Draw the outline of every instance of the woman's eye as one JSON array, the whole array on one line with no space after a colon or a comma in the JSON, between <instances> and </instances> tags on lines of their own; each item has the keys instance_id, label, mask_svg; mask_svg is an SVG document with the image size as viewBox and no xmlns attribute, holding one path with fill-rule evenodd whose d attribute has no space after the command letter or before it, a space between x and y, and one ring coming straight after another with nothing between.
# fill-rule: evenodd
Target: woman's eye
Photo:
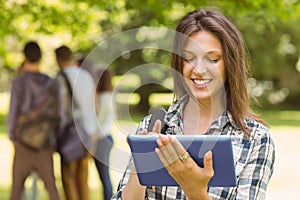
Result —
<instances>
[{"instance_id":1,"label":"woman's eye","mask_svg":"<svg viewBox=\"0 0 300 200\"><path fill-rule=\"evenodd\" d=\"M207 60L208 58L209 62L216 63L221 59L219 58L212 58L208 57Z\"/></svg>"},{"instance_id":2,"label":"woman's eye","mask_svg":"<svg viewBox=\"0 0 300 200\"><path fill-rule=\"evenodd\" d=\"M183 59L187 62L191 62L196 58L194 57L183 57Z\"/></svg>"}]
</instances>

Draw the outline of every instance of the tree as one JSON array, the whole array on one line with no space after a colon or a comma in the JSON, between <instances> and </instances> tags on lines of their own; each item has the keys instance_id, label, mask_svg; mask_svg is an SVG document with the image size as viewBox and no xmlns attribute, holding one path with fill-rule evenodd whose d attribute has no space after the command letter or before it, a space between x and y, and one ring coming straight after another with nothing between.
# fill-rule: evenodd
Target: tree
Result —
<instances>
[{"instance_id":1,"label":"tree","mask_svg":"<svg viewBox=\"0 0 300 200\"><path fill-rule=\"evenodd\" d=\"M188 1L176 0L136 0L128 1L124 0L104 1L89 0L81 1L71 0L67 1L61 0L50 1L38 0L14 0L4 1L0 5L1 28L0 33L0 69L1 91L8 89L10 80L23 58L21 52L23 44L29 40L37 40L41 45L44 51L43 70L53 76L57 70L52 54L54 48L61 44L69 45L74 51L88 54L100 43L121 32L145 26L158 27L165 27L174 29L179 19L188 12L199 7L208 6L213 6L231 18L242 30L254 59L253 68L253 76L259 79L273 81L277 87L289 87L295 83L299 83L295 66L299 59L299 40L297 36L298 32L296 24L300 14L300 7L298 1L289 1L275 0L271 1L259 0L244 0L220 1L192 0ZM111 64L117 74L121 75L126 73L136 66L151 62L169 65L168 52L157 51L153 50L138 50L126 53L114 60ZM296 48L294 53L280 54L279 51L274 51L274 47L284 46L287 41ZM282 73L288 76L294 75L293 81L286 85L281 77ZM153 91L138 89L142 96L147 96ZM289 90L299 95L299 90ZM153 77L165 77L157 74ZM268 45L263 45L267 40Z\"/></svg>"}]
</instances>

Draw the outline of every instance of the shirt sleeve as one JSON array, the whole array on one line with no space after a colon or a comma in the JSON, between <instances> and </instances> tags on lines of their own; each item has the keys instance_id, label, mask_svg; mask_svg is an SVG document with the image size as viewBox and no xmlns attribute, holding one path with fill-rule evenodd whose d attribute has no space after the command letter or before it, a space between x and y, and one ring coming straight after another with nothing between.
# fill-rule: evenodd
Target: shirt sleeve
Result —
<instances>
[{"instance_id":1,"label":"shirt sleeve","mask_svg":"<svg viewBox=\"0 0 300 200\"><path fill-rule=\"evenodd\" d=\"M241 200L249 199L250 200L261 200L265 199L266 192L268 184L273 172L275 157L275 147L273 139L270 136L269 132L259 133L262 131L258 131L258 133L255 133L262 136L254 139L253 149L250 153L249 158L241 174L238 184L237 182L238 187L236 189L236 199Z\"/></svg>"},{"instance_id":2,"label":"shirt sleeve","mask_svg":"<svg viewBox=\"0 0 300 200\"><path fill-rule=\"evenodd\" d=\"M20 96L20 89L16 83L16 81L13 81L12 84L10 100L9 113L8 111L7 122L7 126L9 137L11 140L15 140L14 129L16 123L17 117L19 113L20 107L20 103L19 102L21 97Z\"/></svg>"},{"instance_id":3,"label":"shirt sleeve","mask_svg":"<svg viewBox=\"0 0 300 200\"><path fill-rule=\"evenodd\" d=\"M97 124L97 118L95 110L95 95L95 86L93 80L91 76L88 72L81 70L80 70L78 75L74 81L74 85L73 94L77 104L78 104L82 118L83 125L87 132L91 135L96 134L97 132L98 125Z\"/></svg>"}]
</instances>

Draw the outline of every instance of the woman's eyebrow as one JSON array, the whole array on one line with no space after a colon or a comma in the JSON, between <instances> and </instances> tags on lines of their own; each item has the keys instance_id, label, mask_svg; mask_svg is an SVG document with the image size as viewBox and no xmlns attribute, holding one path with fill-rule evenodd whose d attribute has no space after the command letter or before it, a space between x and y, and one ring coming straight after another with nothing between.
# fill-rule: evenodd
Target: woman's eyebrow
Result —
<instances>
[{"instance_id":1,"label":"woman's eyebrow","mask_svg":"<svg viewBox=\"0 0 300 200\"><path fill-rule=\"evenodd\" d=\"M209 50L211 51L207 51L206 54L211 55L223 56L222 55L222 51L218 50Z\"/></svg>"},{"instance_id":2,"label":"woman's eyebrow","mask_svg":"<svg viewBox=\"0 0 300 200\"><path fill-rule=\"evenodd\" d=\"M195 53L194 52L190 50L185 49L182 51L182 55L183 57L190 56L195 56Z\"/></svg>"},{"instance_id":3,"label":"woman's eyebrow","mask_svg":"<svg viewBox=\"0 0 300 200\"><path fill-rule=\"evenodd\" d=\"M194 53L194 51L186 49L183 49L183 52L190 53Z\"/></svg>"},{"instance_id":4,"label":"woman's eyebrow","mask_svg":"<svg viewBox=\"0 0 300 200\"><path fill-rule=\"evenodd\" d=\"M210 54L208 55L213 54L222 55L222 51L218 50L209 50L203 53L208 54ZM195 51L188 49L183 49L183 52L190 53L195 53Z\"/></svg>"},{"instance_id":5,"label":"woman's eyebrow","mask_svg":"<svg viewBox=\"0 0 300 200\"><path fill-rule=\"evenodd\" d=\"M204 56L207 56L217 58L219 59L223 57L222 52L222 51L214 49L213 50L205 51L207 52L202 52L203 57ZM182 56L194 56L195 54L196 53L192 50L188 49L183 49Z\"/></svg>"}]
</instances>

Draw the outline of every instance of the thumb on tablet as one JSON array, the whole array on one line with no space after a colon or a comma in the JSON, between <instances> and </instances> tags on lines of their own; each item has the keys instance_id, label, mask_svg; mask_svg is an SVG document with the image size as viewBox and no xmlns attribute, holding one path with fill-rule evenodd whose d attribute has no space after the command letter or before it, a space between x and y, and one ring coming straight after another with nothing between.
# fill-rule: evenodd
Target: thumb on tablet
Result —
<instances>
[{"instance_id":1,"label":"thumb on tablet","mask_svg":"<svg viewBox=\"0 0 300 200\"><path fill-rule=\"evenodd\" d=\"M161 122L158 118L155 122L154 126L153 127L152 132L157 133L159 134L161 129Z\"/></svg>"},{"instance_id":2,"label":"thumb on tablet","mask_svg":"<svg viewBox=\"0 0 300 200\"><path fill-rule=\"evenodd\" d=\"M213 177L214 173L212 155L212 151L208 151L204 156L204 161L203 159L204 165L204 170L207 175L207 176L212 177Z\"/></svg>"}]
</instances>

